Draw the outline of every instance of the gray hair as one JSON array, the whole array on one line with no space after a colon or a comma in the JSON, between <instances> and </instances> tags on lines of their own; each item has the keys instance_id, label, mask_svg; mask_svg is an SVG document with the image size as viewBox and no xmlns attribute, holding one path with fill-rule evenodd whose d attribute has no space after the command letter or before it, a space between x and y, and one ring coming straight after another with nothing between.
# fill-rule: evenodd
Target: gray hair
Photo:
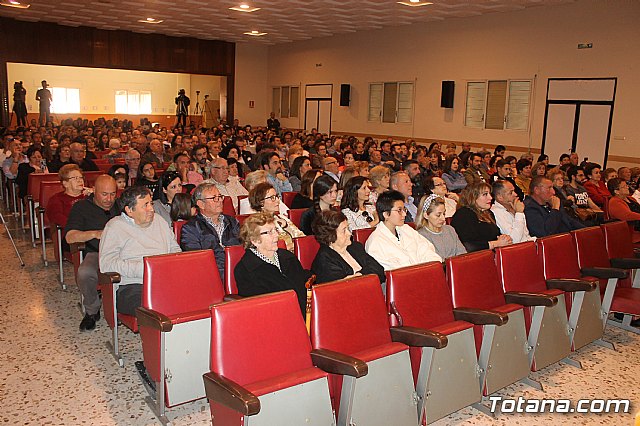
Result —
<instances>
[{"instance_id":1,"label":"gray hair","mask_svg":"<svg viewBox=\"0 0 640 426\"><path fill-rule=\"evenodd\" d=\"M199 200L203 200L203 193L206 191L213 189L217 189L216 185L212 183L200 183L196 188L193 193L192 197L194 204Z\"/></svg>"}]
</instances>

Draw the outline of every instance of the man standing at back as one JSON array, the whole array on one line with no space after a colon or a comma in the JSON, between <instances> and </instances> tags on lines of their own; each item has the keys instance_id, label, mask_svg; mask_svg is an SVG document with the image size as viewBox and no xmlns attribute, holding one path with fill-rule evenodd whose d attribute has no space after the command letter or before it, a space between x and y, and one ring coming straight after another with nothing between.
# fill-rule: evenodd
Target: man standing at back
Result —
<instances>
[{"instance_id":1,"label":"man standing at back","mask_svg":"<svg viewBox=\"0 0 640 426\"><path fill-rule=\"evenodd\" d=\"M77 279L78 286L82 295L82 299L85 315L80 325L80 331L86 331L93 330L96 325L96 321L100 319L100 308L101 302L98 296L97 288L98 282L98 255L99 245L105 225L117 213L114 205L116 197L116 182L110 175L100 175L95 182L94 194L74 204L70 211L65 230L67 243L85 243L85 252L83 261L78 268Z\"/></svg>"},{"instance_id":2,"label":"man standing at back","mask_svg":"<svg viewBox=\"0 0 640 426\"><path fill-rule=\"evenodd\" d=\"M51 92L47 89L48 85L44 79L41 83L42 83L42 88L37 90L35 97L36 101L39 101L39 124L42 126L46 126L47 123L50 122L50 108L52 101L52 96Z\"/></svg>"}]
</instances>

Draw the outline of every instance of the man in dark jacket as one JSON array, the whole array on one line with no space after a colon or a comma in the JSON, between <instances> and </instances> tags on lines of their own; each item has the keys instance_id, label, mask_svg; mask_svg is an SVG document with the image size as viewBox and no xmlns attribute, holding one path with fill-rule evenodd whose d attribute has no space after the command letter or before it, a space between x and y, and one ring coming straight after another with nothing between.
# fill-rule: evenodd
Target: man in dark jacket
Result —
<instances>
[{"instance_id":1,"label":"man in dark jacket","mask_svg":"<svg viewBox=\"0 0 640 426\"><path fill-rule=\"evenodd\" d=\"M585 227L581 223L567 215L561 207L560 199L555 196L552 181L545 177L541 176L537 176L532 179L530 186L530 195L524 201L525 207L524 211L529 232L532 236L541 237L566 232Z\"/></svg>"},{"instance_id":2,"label":"man in dark jacket","mask_svg":"<svg viewBox=\"0 0 640 426\"><path fill-rule=\"evenodd\" d=\"M187 251L209 249L213 250L220 275L223 279L225 270L224 265L225 256L224 251L225 246L239 245L239 223L234 217L222 214L224 196L219 191L214 184L203 183L196 188L193 195L198 211L196 216L183 225L181 232L180 245L183 251Z\"/></svg>"}]
</instances>

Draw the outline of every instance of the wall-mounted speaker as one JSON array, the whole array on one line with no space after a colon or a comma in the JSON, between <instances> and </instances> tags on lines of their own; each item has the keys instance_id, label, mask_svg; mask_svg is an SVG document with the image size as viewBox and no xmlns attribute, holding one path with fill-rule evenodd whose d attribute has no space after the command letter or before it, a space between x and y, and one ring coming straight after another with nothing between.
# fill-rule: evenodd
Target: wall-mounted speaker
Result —
<instances>
[{"instance_id":1,"label":"wall-mounted speaker","mask_svg":"<svg viewBox=\"0 0 640 426\"><path fill-rule=\"evenodd\" d=\"M340 95L340 106L349 106L350 104L350 93L351 89L349 84L341 84Z\"/></svg>"},{"instance_id":2,"label":"wall-mounted speaker","mask_svg":"<svg viewBox=\"0 0 640 426\"><path fill-rule=\"evenodd\" d=\"M455 81L442 81L441 100L441 107L446 108L453 108L454 100L454 93Z\"/></svg>"}]
</instances>

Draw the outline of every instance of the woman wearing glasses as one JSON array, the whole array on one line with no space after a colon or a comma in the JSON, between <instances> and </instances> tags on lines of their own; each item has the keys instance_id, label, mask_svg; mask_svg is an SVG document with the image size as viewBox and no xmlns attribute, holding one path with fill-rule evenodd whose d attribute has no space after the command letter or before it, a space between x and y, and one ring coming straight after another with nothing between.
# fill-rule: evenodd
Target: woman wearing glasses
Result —
<instances>
[{"instance_id":1,"label":"woman wearing glasses","mask_svg":"<svg viewBox=\"0 0 640 426\"><path fill-rule=\"evenodd\" d=\"M343 192L343 196L341 202L341 210L348 221L349 230L353 231L359 229L374 227L378 224L379 219L375 211L375 207L369 202L370 191L369 187L370 183L368 179L362 176L355 176L346 182Z\"/></svg>"},{"instance_id":2,"label":"woman wearing glasses","mask_svg":"<svg viewBox=\"0 0 640 426\"><path fill-rule=\"evenodd\" d=\"M423 186L427 196L434 194L442 198L445 204L445 218L452 217L455 213L457 209L457 201L459 200L459 196L455 193L449 192L446 183L442 178L435 176L428 176L423 181Z\"/></svg>"},{"instance_id":3,"label":"woman wearing glasses","mask_svg":"<svg viewBox=\"0 0 640 426\"><path fill-rule=\"evenodd\" d=\"M337 196L337 184L334 179L327 175L322 175L316 179L313 185L313 197L314 205L302 214L301 218L300 229L307 235L312 235L313 231L311 225L317 214L318 214L322 211L329 210L334 206Z\"/></svg>"},{"instance_id":4,"label":"woman wearing glasses","mask_svg":"<svg viewBox=\"0 0 640 426\"><path fill-rule=\"evenodd\" d=\"M293 238L301 237L305 235L293 222L279 211L280 199L272 185L268 183L260 183L251 190L248 197L251 208L257 212L266 212L274 215L274 221L279 238L285 242L288 250L293 252L294 247L293 242Z\"/></svg>"},{"instance_id":5,"label":"woman wearing glasses","mask_svg":"<svg viewBox=\"0 0 640 426\"><path fill-rule=\"evenodd\" d=\"M276 292L286 290L295 290L303 317L306 311L306 291L305 284L312 275L310 271L304 269L297 258L288 251L277 247L279 234L272 214L265 212L261 212L252 215L245 220L240 231L240 239L246 251L234 270L234 274L238 290L238 294L245 297Z\"/></svg>"},{"instance_id":6,"label":"woman wearing glasses","mask_svg":"<svg viewBox=\"0 0 640 426\"><path fill-rule=\"evenodd\" d=\"M346 278L359 275L377 274L381 282L385 281L384 269L374 258L367 254L362 244L351 240L351 233L346 216L342 213L330 210L321 212L317 217L313 224L314 235L320 246L312 266L312 270L317 276L316 283L322 283Z\"/></svg>"},{"instance_id":7,"label":"woman wearing glasses","mask_svg":"<svg viewBox=\"0 0 640 426\"><path fill-rule=\"evenodd\" d=\"M410 226L404 223L406 212L404 205L405 199L403 194L397 191L387 191L380 195L376 204L377 213L381 220L366 242L366 251L370 255L387 270L391 270L406 266L433 261L442 262L442 258L437 254L432 243L423 237Z\"/></svg>"}]
</instances>

